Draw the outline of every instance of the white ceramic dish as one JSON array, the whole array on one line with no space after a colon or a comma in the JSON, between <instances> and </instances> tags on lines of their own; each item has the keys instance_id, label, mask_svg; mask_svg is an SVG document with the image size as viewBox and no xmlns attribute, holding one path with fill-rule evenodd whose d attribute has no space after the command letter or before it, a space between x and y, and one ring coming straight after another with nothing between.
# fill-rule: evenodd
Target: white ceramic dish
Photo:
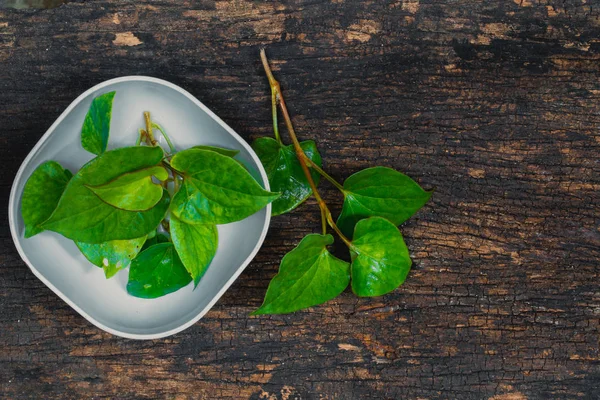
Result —
<instances>
[{"instance_id":1,"label":"white ceramic dish","mask_svg":"<svg viewBox=\"0 0 600 400\"><path fill-rule=\"evenodd\" d=\"M237 158L255 172L255 177L268 189L267 176L258 158L249 145L227 125L192 95L179 87L163 80L140 76L131 76L110 80L93 87L77 98L61 115L48 130L25 159L15 178L9 199L9 220L12 237L21 256L36 276L79 313L96 326L115 335L136 339L152 339L172 335L194 324L211 308L255 256L263 242L270 222L271 205L240 222L219 226L219 248L213 261L195 291L192 284L176 292L157 299L141 299L128 295L126 291L128 268L109 280L104 278L103 271L86 260L72 241L52 232L44 232L28 239L23 237L24 226L20 210L22 192L27 179L38 165L48 160L55 160L74 172L93 157L81 147L80 132L84 117L94 97L113 90L117 92L114 100L109 145L109 149L135 144L138 128L143 126L143 111L150 111L153 118L167 130L177 148L182 149L198 144L211 145L241 150Z\"/></svg>"}]
</instances>

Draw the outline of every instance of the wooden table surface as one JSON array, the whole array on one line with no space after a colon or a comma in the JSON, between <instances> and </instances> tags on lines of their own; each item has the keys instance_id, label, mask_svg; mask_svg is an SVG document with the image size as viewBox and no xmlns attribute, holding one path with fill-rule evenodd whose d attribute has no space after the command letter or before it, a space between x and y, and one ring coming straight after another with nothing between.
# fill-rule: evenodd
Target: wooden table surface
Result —
<instances>
[{"instance_id":1,"label":"wooden table surface","mask_svg":"<svg viewBox=\"0 0 600 400\"><path fill-rule=\"evenodd\" d=\"M0 223L0 398L10 399L151 398L206 399L484 399L497 400L598 398L600 387L599 336L600 314L600 161L600 8L591 0L452 0L303 0L265 1L230 0L78 1L50 10L0 10L0 184L2 189ZM367 166L384 165L406 172L426 188L436 188L432 201L402 228L415 264L407 282L392 294L372 299L358 299L348 292L324 306L285 316L248 317L259 304L280 260L305 234L319 230L319 213L313 199L292 214L275 218L261 252L207 316L188 330L163 340L133 341L106 334L82 318L35 277L20 258L11 240L6 212L10 187L19 165L44 132L74 98L94 84L118 76L139 74L164 78L189 90L249 141L271 133L269 90L259 62L259 48L266 45L301 139L316 139L328 171L339 180ZM335 190L323 182L321 188L338 213L340 200Z\"/></svg>"}]
</instances>

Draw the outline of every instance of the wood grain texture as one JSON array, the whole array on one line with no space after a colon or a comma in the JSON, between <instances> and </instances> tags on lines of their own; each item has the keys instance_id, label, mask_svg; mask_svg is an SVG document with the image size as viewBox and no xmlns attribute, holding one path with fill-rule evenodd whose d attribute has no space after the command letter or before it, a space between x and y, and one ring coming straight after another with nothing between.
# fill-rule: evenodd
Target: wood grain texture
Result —
<instances>
[{"instance_id":1,"label":"wood grain texture","mask_svg":"<svg viewBox=\"0 0 600 400\"><path fill-rule=\"evenodd\" d=\"M0 393L2 398L353 399L482 399L497 400L597 398L600 387L599 335L600 323L600 160L600 6L591 0L458 0L441 2L433 0L289 0L268 2L239 0L167 0L145 1L75 1L50 11L0 10L0 158L1 209L6 210L10 185L21 161L62 110L81 92L105 79L139 73L166 79L184 87L211 108L247 140L271 134L268 86L259 62L258 48L266 46L302 139L316 139L327 169L339 180L367 166L384 165L406 172L427 188L436 188L432 201L402 228L416 265L405 284L393 293L377 299L357 299L348 292L326 305L288 316L247 317L258 306L281 257L307 233L319 231L319 214L312 200L292 214L275 218L264 246L254 261L207 316L191 328L168 339L139 342L112 337L89 324L36 279L20 259L12 243L5 211L0 214ZM323 182L324 197L339 200L337 193Z\"/></svg>"}]
</instances>

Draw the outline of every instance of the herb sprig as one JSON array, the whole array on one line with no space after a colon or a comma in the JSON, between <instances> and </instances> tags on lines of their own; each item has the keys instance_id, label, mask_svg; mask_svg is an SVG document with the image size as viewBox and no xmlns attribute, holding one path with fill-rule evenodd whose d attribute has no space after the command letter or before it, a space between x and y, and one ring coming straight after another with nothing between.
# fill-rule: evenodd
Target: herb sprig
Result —
<instances>
[{"instance_id":1,"label":"herb sprig","mask_svg":"<svg viewBox=\"0 0 600 400\"><path fill-rule=\"evenodd\" d=\"M272 215L279 215L291 211L313 194L321 212L321 234L310 234L303 238L296 248L285 255L281 262L279 272L270 282L263 304L252 314L284 314L324 303L338 296L351 284L352 290L357 296L364 297L380 296L394 290L404 282L410 270L411 261L407 247L397 226L407 220L429 200L431 193L422 189L417 183L407 176L390 168L382 167L367 168L352 175L341 184L323 170L321 157L313 141L299 142L296 135L279 83L274 77L264 50L259 54L271 88L273 128L275 138L262 137L255 140L252 145L264 165L268 175L270 186L282 194L273 202ZM335 223L328 205L316 189L321 175L343 194L344 200L341 214ZM329 226L349 249L351 262L341 260L329 252L328 247L334 243L334 237L327 232ZM286 146L281 139L278 124L278 107L282 113L292 144Z\"/></svg>"}]
</instances>

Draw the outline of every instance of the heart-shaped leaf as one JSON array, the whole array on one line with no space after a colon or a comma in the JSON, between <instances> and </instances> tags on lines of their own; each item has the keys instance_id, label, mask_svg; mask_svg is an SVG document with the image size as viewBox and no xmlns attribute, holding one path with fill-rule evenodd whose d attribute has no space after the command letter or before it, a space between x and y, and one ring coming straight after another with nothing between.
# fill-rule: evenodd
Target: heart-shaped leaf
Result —
<instances>
[{"instance_id":1,"label":"heart-shaped leaf","mask_svg":"<svg viewBox=\"0 0 600 400\"><path fill-rule=\"evenodd\" d=\"M323 303L336 297L347 287L350 281L350 265L334 256L327 250L327 246L333 244L333 237L329 235L308 234L298 246L284 256L281 262L279 272L270 282L263 304L253 315L266 314L279 314L288 313Z\"/></svg>"},{"instance_id":2,"label":"heart-shaped leaf","mask_svg":"<svg viewBox=\"0 0 600 400\"><path fill-rule=\"evenodd\" d=\"M41 224L48 219L55 209L72 175L70 171L65 169L58 163L54 161L49 161L39 165L26 182L23 192L21 210L25 228L24 236L27 238L31 237L43 231Z\"/></svg>"},{"instance_id":3,"label":"heart-shaped leaf","mask_svg":"<svg viewBox=\"0 0 600 400\"><path fill-rule=\"evenodd\" d=\"M86 186L101 199L105 202L115 207L129 211L145 211L155 206L162 197L163 193L163 189L161 185L153 182L152 177L164 182L169 176L167 170L161 166L150 167L131 172L126 173L102 185L96 186Z\"/></svg>"},{"instance_id":4,"label":"heart-shaped leaf","mask_svg":"<svg viewBox=\"0 0 600 400\"><path fill-rule=\"evenodd\" d=\"M343 186L345 198L342 210L337 222L338 226L346 236L351 237L352 233L357 222L364 218L378 216L388 219L395 225L399 225L408 219L428 201L431 196L431 192L424 191L416 182L409 177L390 168L382 167L374 167L357 172L346 179Z\"/></svg>"},{"instance_id":5,"label":"heart-shaped leaf","mask_svg":"<svg viewBox=\"0 0 600 400\"><path fill-rule=\"evenodd\" d=\"M140 238L129 240L118 240L106 242L98 244L94 244L79 242L75 242L77 246L85 257L93 264L103 269L107 279L112 277L119 271L128 267L132 259L140 252L143 245L146 240L146 235Z\"/></svg>"},{"instance_id":6,"label":"heart-shaped leaf","mask_svg":"<svg viewBox=\"0 0 600 400\"><path fill-rule=\"evenodd\" d=\"M84 149L94 154L99 155L106 151L109 135L113 100L116 92L113 91L94 98L86 116L83 125L81 133L81 142Z\"/></svg>"},{"instance_id":7,"label":"heart-shaped leaf","mask_svg":"<svg viewBox=\"0 0 600 400\"><path fill-rule=\"evenodd\" d=\"M146 235L157 227L166 214L169 202L168 192L163 191L163 196L156 206L146 211L127 211L116 208L106 203L85 186L98 186L106 183L125 173L157 165L162 159L164 152L158 147L126 147L106 152L86 164L69 182L55 210L42 227L59 233L73 240L88 243L101 243L113 240L123 240L139 238Z\"/></svg>"},{"instance_id":8,"label":"heart-shaped leaf","mask_svg":"<svg viewBox=\"0 0 600 400\"><path fill-rule=\"evenodd\" d=\"M127 288L128 293L136 297L145 298L156 298L176 291L186 286L193 280L185 268L178 255L172 243L160 243L152 246L140 253L131 263Z\"/></svg>"},{"instance_id":9,"label":"heart-shaped leaf","mask_svg":"<svg viewBox=\"0 0 600 400\"><path fill-rule=\"evenodd\" d=\"M352 282L352 290L357 296L366 297L380 296L394 290L404 282L409 272L412 263L401 233L393 223L381 217L372 217L359 221L356 225L351 250L352 262L351 266Z\"/></svg>"},{"instance_id":10,"label":"heart-shaped leaf","mask_svg":"<svg viewBox=\"0 0 600 400\"><path fill-rule=\"evenodd\" d=\"M172 217L170 221L171 234L173 243L177 252L185 267L192 277L196 287L212 261L216 253L218 244L218 233L216 225L196 224L189 224L174 217Z\"/></svg>"},{"instance_id":11,"label":"heart-shaped leaf","mask_svg":"<svg viewBox=\"0 0 600 400\"><path fill-rule=\"evenodd\" d=\"M253 142L252 146L264 166L267 173L271 190L281 193L281 196L272 203L272 215L274 216L286 213L294 209L309 197L313 193L300 164L296 156L293 145L284 146L275 139L268 137L262 137L257 139ZM309 140L299 143L306 154L316 165L321 166L322 160L314 141ZM318 185L321 176L314 170L310 172L316 185Z\"/></svg>"},{"instance_id":12,"label":"heart-shaped leaf","mask_svg":"<svg viewBox=\"0 0 600 400\"><path fill-rule=\"evenodd\" d=\"M173 197L171 208L174 215L181 220L193 224L223 224L238 221L251 215L264 207L280 195L264 190L240 164L231 158L212 151L200 149L188 149L178 153L171 159L171 166L183 175L183 185Z\"/></svg>"}]
</instances>

